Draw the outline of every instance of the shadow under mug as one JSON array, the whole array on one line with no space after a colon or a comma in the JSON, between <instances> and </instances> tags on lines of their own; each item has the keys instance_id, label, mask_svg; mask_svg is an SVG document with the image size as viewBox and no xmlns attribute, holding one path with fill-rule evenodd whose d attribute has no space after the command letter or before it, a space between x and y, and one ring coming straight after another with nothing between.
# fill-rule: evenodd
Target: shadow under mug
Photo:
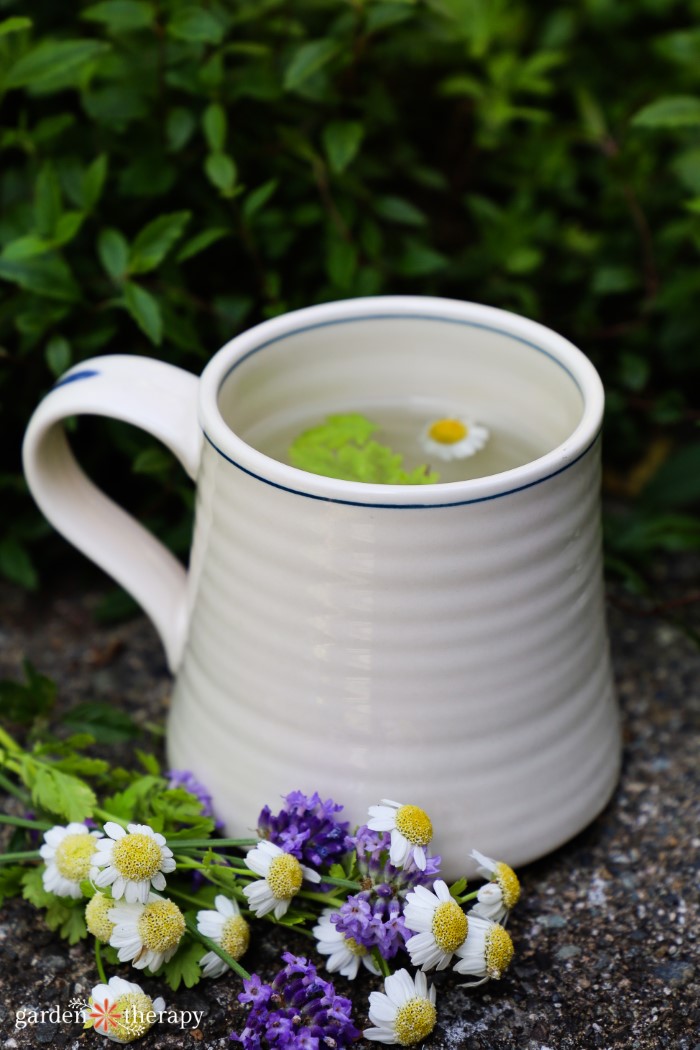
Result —
<instances>
[{"instance_id":1,"label":"shadow under mug","mask_svg":"<svg viewBox=\"0 0 700 1050\"><path fill-rule=\"evenodd\" d=\"M233 339L214 356L200 378L155 360L119 355L84 361L61 378L33 415L24 442L25 473L33 495L53 525L136 596L159 630L176 680L167 732L170 765L189 769L207 786L230 835L248 835L262 806L294 788L336 798L351 821L364 823L367 807L386 797L421 806L431 817L447 878L470 870L471 847L515 865L543 856L582 829L605 806L618 777L620 743L604 616L599 499L603 388L590 362L565 339L536 323L494 308L426 297L380 297L324 304L272 319ZM387 404L427 411L444 405L486 425L511 458L499 472L462 481L410 487L347 482L301 471L264 452L277 428ZM148 532L92 485L72 457L60 420L83 413L111 416L142 426L171 448L198 486L190 573Z\"/></svg>"}]
</instances>

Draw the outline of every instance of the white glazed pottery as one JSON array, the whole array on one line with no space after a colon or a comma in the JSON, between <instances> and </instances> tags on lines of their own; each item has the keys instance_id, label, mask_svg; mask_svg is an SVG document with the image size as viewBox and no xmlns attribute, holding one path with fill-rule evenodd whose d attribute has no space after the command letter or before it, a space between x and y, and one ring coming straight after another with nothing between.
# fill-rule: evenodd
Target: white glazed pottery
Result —
<instances>
[{"instance_id":1,"label":"white glazed pottery","mask_svg":"<svg viewBox=\"0 0 700 1050\"><path fill-rule=\"evenodd\" d=\"M545 327L500 310L458 301L416 297L385 297L323 304L269 320L229 342L210 362L200 380L172 366L138 357L106 356L78 365L63 377L36 410L25 437L24 460L28 485L45 514L71 541L116 578L141 602L161 634L176 681L168 731L171 766L189 769L207 785L230 834L248 835L262 805L295 788L336 798L353 822L364 822L367 806L387 797L422 806L431 816L447 877L469 870L471 847L515 865L540 857L582 829L605 805L617 779L619 756L618 720L611 678L602 593L599 491L602 386L591 364L575 347ZM385 486L346 482L306 473L268 457L246 440L266 418L301 407L325 415L387 398L464 404L468 414L493 430L525 435L541 453L518 468L474 480L423 486ZM60 421L87 412L135 422L165 442L198 484L195 531L189 575L155 538L96 490L74 463Z\"/></svg>"}]
</instances>

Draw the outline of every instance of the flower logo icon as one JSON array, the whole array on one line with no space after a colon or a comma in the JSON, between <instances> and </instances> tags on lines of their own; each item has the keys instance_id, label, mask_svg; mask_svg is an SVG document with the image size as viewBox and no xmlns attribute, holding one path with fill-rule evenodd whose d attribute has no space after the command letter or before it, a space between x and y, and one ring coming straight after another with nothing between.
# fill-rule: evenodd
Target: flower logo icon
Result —
<instances>
[{"instance_id":1,"label":"flower logo icon","mask_svg":"<svg viewBox=\"0 0 700 1050\"><path fill-rule=\"evenodd\" d=\"M96 1030L101 1031L106 1034L111 1030L118 1027L118 1022L122 1015L119 1011L117 1004L106 997L101 1004L97 1002L93 1002L91 1011L88 1016Z\"/></svg>"}]
</instances>

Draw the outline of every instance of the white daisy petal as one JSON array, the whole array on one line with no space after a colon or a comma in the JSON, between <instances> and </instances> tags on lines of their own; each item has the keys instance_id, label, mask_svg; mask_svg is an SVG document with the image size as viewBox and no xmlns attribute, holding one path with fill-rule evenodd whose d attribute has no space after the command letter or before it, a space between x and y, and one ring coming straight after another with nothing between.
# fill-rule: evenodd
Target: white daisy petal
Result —
<instances>
[{"instance_id":1,"label":"white daisy petal","mask_svg":"<svg viewBox=\"0 0 700 1050\"><path fill-rule=\"evenodd\" d=\"M426 1039L436 1024L435 988L428 988L424 974L417 974L414 980L405 970L400 970L384 979L385 993L372 992L369 999L369 1019L373 1026L362 1033L366 1039L387 1044L412 1045Z\"/></svg>"}]
</instances>

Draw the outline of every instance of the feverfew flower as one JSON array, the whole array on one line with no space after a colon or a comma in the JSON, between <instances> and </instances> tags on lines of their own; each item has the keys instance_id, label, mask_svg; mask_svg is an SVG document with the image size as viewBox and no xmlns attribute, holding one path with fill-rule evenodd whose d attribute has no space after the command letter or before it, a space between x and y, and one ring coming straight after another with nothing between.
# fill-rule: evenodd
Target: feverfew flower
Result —
<instances>
[{"instance_id":1,"label":"feverfew flower","mask_svg":"<svg viewBox=\"0 0 700 1050\"><path fill-rule=\"evenodd\" d=\"M288 910L291 900L299 890L304 878L313 883L318 883L322 880L319 874L301 863L292 855L284 851L271 842L263 841L246 855L245 863L252 871L261 876L261 880L250 883L242 889L257 919L272 911L277 919L281 918Z\"/></svg>"},{"instance_id":2,"label":"feverfew flower","mask_svg":"<svg viewBox=\"0 0 700 1050\"><path fill-rule=\"evenodd\" d=\"M431 841L433 832L431 820L426 813L416 805L406 805L383 798L382 805L370 807L367 827L374 831L391 831L390 862L397 866L403 866L412 858L417 868L422 871L426 869L427 858L425 848Z\"/></svg>"},{"instance_id":3,"label":"feverfew flower","mask_svg":"<svg viewBox=\"0 0 700 1050\"><path fill-rule=\"evenodd\" d=\"M500 978L512 961L514 950L510 936L504 927L490 920L475 916L472 911L469 916L468 930L466 941L455 951L460 960L454 965L454 970L461 974L470 974L483 979L475 983L482 983L487 980Z\"/></svg>"},{"instance_id":4,"label":"feverfew flower","mask_svg":"<svg viewBox=\"0 0 700 1050\"><path fill-rule=\"evenodd\" d=\"M94 894L85 907L85 920L88 931L102 943L108 943L114 929L114 924L109 918L109 913L115 906L114 900L98 891Z\"/></svg>"},{"instance_id":5,"label":"feverfew flower","mask_svg":"<svg viewBox=\"0 0 700 1050\"><path fill-rule=\"evenodd\" d=\"M409 929L417 932L407 942L406 947L410 954L412 965L421 967L425 971L434 967L439 970L444 969L467 937L468 923L467 917L461 907L452 897L444 880L436 880L431 891L421 885L407 895L404 918Z\"/></svg>"},{"instance_id":6,"label":"feverfew flower","mask_svg":"<svg viewBox=\"0 0 700 1050\"><path fill-rule=\"evenodd\" d=\"M115 976L111 978L107 984L98 984L92 990L88 1005L83 1011L84 1028L93 1028L113 1041L123 1044L129 1043L141 1037L151 1028L159 1013L165 1009L164 1000L160 997L153 1000L136 984Z\"/></svg>"},{"instance_id":7,"label":"feverfew flower","mask_svg":"<svg viewBox=\"0 0 700 1050\"><path fill-rule=\"evenodd\" d=\"M483 448L488 440L489 432L485 427L462 418L444 418L430 423L422 432L419 439L422 447L428 454L445 461L470 457Z\"/></svg>"},{"instance_id":8,"label":"feverfew flower","mask_svg":"<svg viewBox=\"0 0 700 1050\"><path fill-rule=\"evenodd\" d=\"M44 889L56 895L78 899L83 896L79 883L89 876L96 843L102 836L99 831L90 831L83 823L70 823L66 826L54 826L44 834L44 842L39 851L46 864L42 879Z\"/></svg>"},{"instance_id":9,"label":"feverfew flower","mask_svg":"<svg viewBox=\"0 0 700 1050\"><path fill-rule=\"evenodd\" d=\"M520 896L520 886L518 878L514 871L504 862L495 861L476 850L471 850L471 857L479 863L478 873L491 881L479 889L476 903L471 910L470 914L490 919L496 922L502 921L517 903Z\"/></svg>"},{"instance_id":10,"label":"feverfew flower","mask_svg":"<svg viewBox=\"0 0 700 1050\"><path fill-rule=\"evenodd\" d=\"M115 924L110 939L110 945L118 949L119 961L130 961L135 968L155 971L172 957L178 947L185 930L185 918L176 903L151 893L146 904L117 901L107 915L109 920Z\"/></svg>"},{"instance_id":11,"label":"feverfew flower","mask_svg":"<svg viewBox=\"0 0 700 1050\"><path fill-rule=\"evenodd\" d=\"M361 962L372 974L379 975L380 972L367 947L339 930L332 919L339 914L332 909L325 909L312 932L317 939L317 952L328 957L326 968L330 973L337 972L351 980L356 978Z\"/></svg>"},{"instance_id":12,"label":"feverfew flower","mask_svg":"<svg viewBox=\"0 0 700 1050\"><path fill-rule=\"evenodd\" d=\"M129 824L126 830L114 822L108 822L103 826L108 837L97 841L97 851L93 856L90 876L97 887L111 886L112 897L116 900L123 898L129 903L140 902L145 905L152 885L157 890L163 890L167 884L163 874L173 872L176 866L172 852L165 844L165 838L153 830L149 825Z\"/></svg>"},{"instance_id":13,"label":"feverfew flower","mask_svg":"<svg viewBox=\"0 0 700 1050\"><path fill-rule=\"evenodd\" d=\"M402 969L387 977L384 982L385 992L371 992L369 999L369 1019L375 1027L367 1029L362 1033L365 1039L390 1044L409 1046L420 1042L430 1034L435 1026L437 1015L435 1005L436 995L434 985L429 990L425 973L418 972L414 980L406 970Z\"/></svg>"},{"instance_id":14,"label":"feverfew flower","mask_svg":"<svg viewBox=\"0 0 700 1050\"><path fill-rule=\"evenodd\" d=\"M236 961L242 957L248 948L250 940L250 927L241 915L237 902L222 895L217 895L214 902L216 910L202 910L197 913L197 927L200 933L218 944ZM208 951L200 961L204 977L219 977L230 968L228 964L213 951Z\"/></svg>"}]
</instances>

